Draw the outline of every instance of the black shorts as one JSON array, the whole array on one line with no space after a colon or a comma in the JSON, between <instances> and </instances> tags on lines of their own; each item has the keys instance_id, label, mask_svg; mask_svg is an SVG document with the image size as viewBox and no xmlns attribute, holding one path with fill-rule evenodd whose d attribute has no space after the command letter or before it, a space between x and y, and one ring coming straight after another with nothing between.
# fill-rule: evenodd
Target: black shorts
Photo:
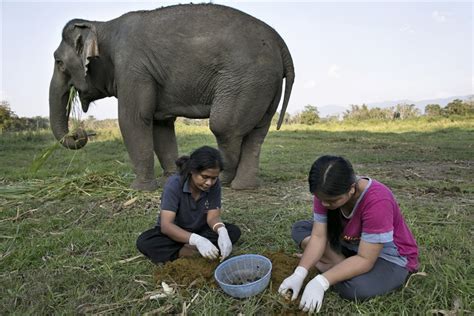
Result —
<instances>
[{"instance_id":1,"label":"black shorts","mask_svg":"<svg viewBox=\"0 0 474 316\"><path fill-rule=\"evenodd\" d=\"M185 244L173 240L166 235L162 233L160 227L157 226L142 233L138 238L136 243L138 250L152 261L152 262L157 263L171 261L177 259L180 250ZM206 225L201 230L194 232L211 241L214 245L218 246L217 242L218 240L218 234ZM241 232L239 228L236 225L225 223L230 239L233 245L240 238Z\"/></svg>"}]
</instances>

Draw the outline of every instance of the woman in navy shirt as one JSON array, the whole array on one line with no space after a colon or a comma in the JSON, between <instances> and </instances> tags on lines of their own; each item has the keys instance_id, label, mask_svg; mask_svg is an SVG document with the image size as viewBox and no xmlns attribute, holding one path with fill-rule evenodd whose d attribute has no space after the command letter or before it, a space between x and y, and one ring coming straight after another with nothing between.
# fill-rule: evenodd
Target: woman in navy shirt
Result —
<instances>
[{"instance_id":1,"label":"woman in navy shirt","mask_svg":"<svg viewBox=\"0 0 474 316\"><path fill-rule=\"evenodd\" d=\"M155 263L175 260L179 257L190 256L198 252L204 257L210 259L217 259L220 253L221 260L228 256L232 250L232 246L239 238L241 233L239 228L235 225L222 222L221 217L221 185L218 177L223 167L221 155L217 149L208 146L204 146L197 149L189 156L182 156L176 162L179 172L168 179L163 190L161 201L161 209L156 226L140 235L137 241L137 249Z\"/></svg>"}]
</instances>

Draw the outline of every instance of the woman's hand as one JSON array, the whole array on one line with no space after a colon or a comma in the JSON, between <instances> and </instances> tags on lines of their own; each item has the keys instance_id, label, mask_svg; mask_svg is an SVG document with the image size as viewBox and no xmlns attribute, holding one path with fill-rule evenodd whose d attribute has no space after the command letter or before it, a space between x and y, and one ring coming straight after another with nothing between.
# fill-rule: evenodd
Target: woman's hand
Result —
<instances>
[{"instance_id":1,"label":"woman's hand","mask_svg":"<svg viewBox=\"0 0 474 316\"><path fill-rule=\"evenodd\" d=\"M232 250L232 244L230 239L228 233L227 229L223 226L217 229L217 232L219 236L218 239L218 245L220 250L221 256L221 260L225 259L228 255L229 256Z\"/></svg>"},{"instance_id":2,"label":"woman's hand","mask_svg":"<svg viewBox=\"0 0 474 316\"><path fill-rule=\"evenodd\" d=\"M323 275L319 274L307 284L303 293L299 306L299 308L306 312L312 313L316 308L316 313L320 310L324 296L325 291L329 288L329 283L327 279Z\"/></svg>"},{"instance_id":3,"label":"woman's hand","mask_svg":"<svg viewBox=\"0 0 474 316\"><path fill-rule=\"evenodd\" d=\"M304 280L308 274L308 270L302 266L298 266L295 270L293 274L285 279L280 286L278 291L281 295L285 295L289 290L292 290L293 294L291 298L292 301L295 300L299 293L303 284Z\"/></svg>"},{"instance_id":4,"label":"woman's hand","mask_svg":"<svg viewBox=\"0 0 474 316\"><path fill-rule=\"evenodd\" d=\"M218 257L219 251L209 240L197 234L193 233L192 233L189 239L189 244L197 247L198 250L203 257L210 259L215 259Z\"/></svg>"}]
</instances>

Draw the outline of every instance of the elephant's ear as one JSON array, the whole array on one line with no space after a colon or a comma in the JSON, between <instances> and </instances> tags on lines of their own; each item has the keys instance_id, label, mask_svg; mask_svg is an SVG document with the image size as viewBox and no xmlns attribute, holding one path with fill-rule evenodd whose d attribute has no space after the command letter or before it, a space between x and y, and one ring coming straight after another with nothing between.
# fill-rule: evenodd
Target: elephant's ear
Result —
<instances>
[{"instance_id":1,"label":"elephant's ear","mask_svg":"<svg viewBox=\"0 0 474 316\"><path fill-rule=\"evenodd\" d=\"M75 44L76 52L81 56L84 68L85 76L87 75L88 67L91 58L99 57L99 52L97 40L97 36L96 29L94 25L89 23L77 23L73 26L82 29L78 35L75 40Z\"/></svg>"}]
</instances>

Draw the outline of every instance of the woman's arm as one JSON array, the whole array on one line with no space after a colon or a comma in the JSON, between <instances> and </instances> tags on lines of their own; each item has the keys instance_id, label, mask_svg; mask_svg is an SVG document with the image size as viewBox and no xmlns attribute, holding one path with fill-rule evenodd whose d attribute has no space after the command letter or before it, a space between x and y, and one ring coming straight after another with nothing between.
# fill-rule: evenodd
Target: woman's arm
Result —
<instances>
[{"instance_id":1,"label":"woman's arm","mask_svg":"<svg viewBox=\"0 0 474 316\"><path fill-rule=\"evenodd\" d=\"M185 244L189 243L189 239L191 235L191 233L183 229L175 224L174 221L176 216L175 212L167 210L161 210L160 215L160 222L161 232L169 237L174 240Z\"/></svg>"},{"instance_id":2,"label":"woman's arm","mask_svg":"<svg viewBox=\"0 0 474 316\"><path fill-rule=\"evenodd\" d=\"M221 212L220 209L212 209L214 210L209 210L207 213L207 223L210 228L216 232L219 227L223 227L224 225L220 217Z\"/></svg>"},{"instance_id":3,"label":"woman's arm","mask_svg":"<svg viewBox=\"0 0 474 316\"><path fill-rule=\"evenodd\" d=\"M316 264L320 260L324 253L327 243L327 223L314 222L310 239L308 244L305 249L302 257L298 265L301 266L308 270Z\"/></svg>"},{"instance_id":4,"label":"woman's arm","mask_svg":"<svg viewBox=\"0 0 474 316\"><path fill-rule=\"evenodd\" d=\"M345 280L350 279L356 276L366 273L371 270L377 259L383 247L383 243L369 243L361 240L359 248L358 254L347 258L324 273L322 274L328 280L330 285L332 285Z\"/></svg>"}]
</instances>

